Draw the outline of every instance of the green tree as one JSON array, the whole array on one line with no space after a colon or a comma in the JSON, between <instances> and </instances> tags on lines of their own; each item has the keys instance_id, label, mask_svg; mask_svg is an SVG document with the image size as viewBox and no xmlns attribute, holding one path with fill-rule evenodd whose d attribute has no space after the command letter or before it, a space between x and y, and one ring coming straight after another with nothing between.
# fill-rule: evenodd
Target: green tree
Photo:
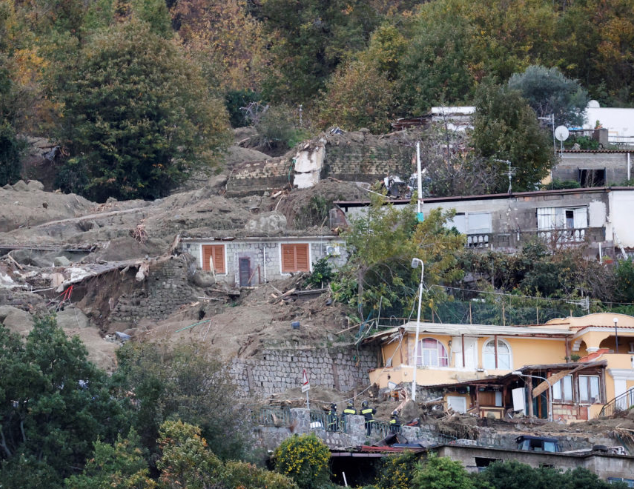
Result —
<instances>
[{"instance_id":1,"label":"green tree","mask_svg":"<svg viewBox=\"0 0 634 489\"><path fill-rule=\"evenodd\" d=\"M140 447L140 438L132 429L127 439L123 439L120 434L113 446L99 441L95 442L93 458L89 459L81 475L74 475L65 480L65 488L70 489L152 489L156 488L156 483L148 477L149 471L147 462L143 456L143 452Z\"/></svg>"},{"instance_id":2,"label":"green tree","mask_svg":"<svg viewBox=\"0 0 634 489\"><path fill-rule=\"evenodd\" d=\"M261 17L266 20L265 26L272 38L273 70L264 84L264 94L274 102L299 103L308 101L319 93L328 78L347 55L365 48L372 31L377 25L378 17L370 3L362 0L337 0L326 2L319 0L308 0L300 2L293 0L267 0L262 2Z\"/></svg>"},{"instance_id":3,"label":"green tree","mask_svg":"<svg viewBox=\"0 0 634 489\"><path fill-rule=\"evenodd\" d=\"M425 113L434 105L458 103L467 100L473 92L474 80L469 70L467 52L469 25L465 22L452 18L450 22L446 18L438 22L430 23L421 21L418 33L414 38L399 63L399 72L398 89L403 107L408 114L421 115Z\"/></svg>"},{"instance_id":4,"label":"green tree","mask_svg":"<svg viewBox=\"0 0 634 489\"><path fill-rule=\"evenodd\" d=\"M626 302L630 303L634 302L634 262L630 257L629 259L619 260L615 269L615 299L620 302Z\"/></svg>"},{"instance_id":5,"label":"green tree","mask_svg":"<svg viewBox=\"0 0 634 489\"><path fill-rule=\"evenodd\" d=\"M7 123L0 123L0 187L8 184L12 184L19 180L22 168L21 161L25 145L17 136L12 126Z\"/></svg>"},{"instance_id":6,"label":"green tree","mask_svg":"<svg viewBox=\"0 0 634 489\"><path fill-rule=\"evenodd\" d=\"M583 114L588 102L588 92L582 88L577 81L566 78L558 68L554 67L549 69L539 65L531 65L522 73L514 73L508 83L509 89L521 91L522 96L536 113L538 117L548 117L554 113L555 125L579 126L583 125Z\"/></svg>"},{"instance_id":7,"label":"green tree","mask_svg":"<svg viewBox=\"0 0 634 489\"><path fill-rule=\"evenodd\" d=\"M117 351L119 367L113 378L122 394L132 391L135 399L133 423L145 446L154 450L161 423L168 419L178 419L199 426L215 454L223 458L240 458L246 450L246 444L241 434L241 428L244 418L239 406L234 403L235 388L224 371L224 367L215 353L202 347L183 343L172 348L166 344L134 343L130 342Z\"/></svg>"},{"instance_id":8,"label":"green tree","mask_svg":"<svg viewBox=\"0 0 634 489\"><path fill-rule=\"evenodd\" d=\"M550 135L541 128L534 112L518 92L498 86L488 81L479 86L476 96L476 112L471 140L477 154L491 160L491 171L499 175L497 187L498 192L505 192L508 187L508 178L504 173L508 169L505 163L496 160L509 160L515 173L513 180L513 191L526 191L535 190L540 181L548 174L553 162L552 140Z\"/></svg>"},{"instance_id":9,"label":"green tree","mask_svg":"<svg viewBox=\"0 0 634 489\"><path fill-rule=\"evenodd\" d=\"M406 452L398 456L394 455L382 458L381 469L379 475L376 480L376 486L381 489L411 489L414 476L416 472L416 467L419 459L419 455L413 452Z\"/></svg>"},{"instance_id":10,"label":"green tree","mask_svg":"<svg viewBox=\"0 0 634 489\"><path fill-rule=\"evenodd\" d=\"M276 471L294 480L300 489L318 489L329 482L330 472L329 468L330 452L328 448L314 433L299 435L294 435L284 440L275 451L272 458Z\"/></svg>"},{"instance_id":11,"label":"green tree","mask_svg":"<svg viewBox=\"0 0 634 489\"><path fill-rule=\"evenodd\" d=\"M127 198L156 198L164 196L187 177L196 168L207 168L214 163L216 154L226 141L227 116L222 101L211 98L198 68L187 60L175 44L153 33L148 23L132 20L94 35L81 51L77 60L71 60L56 69L51 96L64 106L59 135L72 156L66 163L63 174L67 181L59 181L64 189L77 191L98 201L105 201L108 197ZM72 175L77 173L84 177L85 183L72 189Z\"/></svg>"},{"instance_id":12,"label":"green tree","mask_svg":"<svg viewBox=\"0 0 634 489\"><path fill-rule=\"evenodd\" d=\"M447 457L439 457L432 455L426 460L424 464L419 465L413 479L412 489L475 489L474 483L467 472L459 461L454 461Z\"/></svg>"},{"instance_id":13,"label":"green tree","mask_svg":"<svg viewBox=\"0 0 634 489\"><path fill-rule=\"evenodd\" d=\"M381 196L373 196L366 215L353 220L344 235L349 256L347 263L340 272L337 279L332 285L337 300L346 301L352 305L357 305L360 314L364 319L369 311L377 311L380 305L383 316L395 315L401 318L411 308L420 277L420 271L411 269L411 261L415 256L425 262L425 284L449 283L461 277L461 271L455 267L457 254L464 247L464 237L444 227L453 214L436 209L425 216L423 222L418 223L413 204L400 211ZM356 295L350 292L356 286Z\"/></svg>"},{"instance_id":14,"label":"green tree","mask_svg":"<svg viewBox=\"0 0 634 489\"><path fill-rule=\"evenodd\" d=\"M0 392L0 457L2 461L0 484L4 487L15 487L11 482L27 475L18 487L60 487L62 479L83 465L98 436L107 441L113 440L118 430L126 426L122 408L110 394L106 375L87 360L87 351L77 336L69 340L52 317L36 320L33 329L24 342L4 328L0 327L0 375L3 380Z\"/></svg>"}]
</instances>

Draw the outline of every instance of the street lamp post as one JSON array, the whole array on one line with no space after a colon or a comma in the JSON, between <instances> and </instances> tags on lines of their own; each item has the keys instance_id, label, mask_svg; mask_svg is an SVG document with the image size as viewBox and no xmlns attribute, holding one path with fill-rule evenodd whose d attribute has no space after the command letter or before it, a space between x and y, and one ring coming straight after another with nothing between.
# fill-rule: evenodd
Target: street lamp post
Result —
<instances>
[{"instance_id":1,"label":"street lamp post","mask_svg":"<svg viewBox=\"0 0 634 489\"><path fill-rule=\"evenodd\" d=\"M540 379L545 380L549 387L549 396L548 407L549 413L548 417L549 421L553 421L552 404L552 397L553 393L552 389L552 385L549 380L545 377L538 376L525 374L520 371L513 371L512 374L523 377L528 377ZM531 403L532 401L532 392L531 394Z\"/></svg>"},{"instance_id":2,"label":"street lamp post","mask_svg":"<svg viewBox=\"0 0 634 489\"><path fill-rule=\"evenodd\" d=\"M421 276L419 286L418 311L417 316L417 321L415 342L412 387L412 400L416 401L416 388L417 368L417 364L419 352L419 337L421 313L422 294L423 290L424 268L424 262L417 258L413 258L411 264L412 268L418 268L419 262L421 266Z\"/></svg>"}]
</instances>

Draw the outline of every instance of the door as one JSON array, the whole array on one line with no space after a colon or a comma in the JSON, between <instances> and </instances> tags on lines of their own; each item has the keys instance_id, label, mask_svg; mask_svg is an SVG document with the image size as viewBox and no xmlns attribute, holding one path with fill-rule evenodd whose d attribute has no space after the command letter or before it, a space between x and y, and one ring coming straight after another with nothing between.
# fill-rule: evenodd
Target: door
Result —
<instances>
[{"instance_id":1,"label":"door","mask_svg":"<svg viewBox=\"0 0 634 489\"><path fill-rule=\"evenodd\" d=\"M447 404L448 408L450 408L454 411L460 413L466 413L467 410L466 399L467 398L455 396L447 396Z\"/></svg>"},{"instance_id":2,"label":"door","mask_svg":"<svg viewBox=\"0 0 634 489\"><path fill-rule=\"evenodd\" d=\"M243 287L251 286L251 279L252 277L250 263L250 258L239 258L239 278L240 286Z\"/></svg>"}]
</instances>

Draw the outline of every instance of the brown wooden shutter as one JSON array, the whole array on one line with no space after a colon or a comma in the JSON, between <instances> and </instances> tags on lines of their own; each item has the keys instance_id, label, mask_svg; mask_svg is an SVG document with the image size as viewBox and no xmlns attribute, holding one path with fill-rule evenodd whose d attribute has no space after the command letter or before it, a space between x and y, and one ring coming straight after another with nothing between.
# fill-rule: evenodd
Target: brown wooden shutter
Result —
<instances>
[{"instance_id":1,"label":"brown wooden shutter","mask_svg":"<svg viewBox=\"0 0 634 489\"><path fill-rule=\"evenodd\" d=\"M225 264L224 249L224 245L203 245L203 270L210 271L210 258L213 259L214 269L215 273L219 273L222 274L226 273Z\"/></svg>"},{"instance_id":2,"label":"brown wooden shutter","mask_svg":"<svg viewBox=\"0 0 634 489\"><path fill-rule=\"evenodd\" d=\"M281 244L282 254L282 273L288 273L302 271L310 271L309 255L308 244Z\"/></svg>"},{"instance_id":3,"label":"brown wooden shutter","mask_svg":"<svg viewBox=\"0 0 634 489\"><path fill-rule=\"evenodd\" d=\"M296 260L296 271L303 271L307 272L310 271L309 260L309 255L308 244L295 244Z\"/></svg>"},{"instance_id":4,"label":"brown wooden shutter","mask_svg":"<svg viewBox=\"0 0 634 489\"><path fill-rule=\"evenodd\" d=\"M289 244L281 244L282 256L282 272L284 273L295 272L295 255L294 246Z\"/></svg>"}]
</instances>

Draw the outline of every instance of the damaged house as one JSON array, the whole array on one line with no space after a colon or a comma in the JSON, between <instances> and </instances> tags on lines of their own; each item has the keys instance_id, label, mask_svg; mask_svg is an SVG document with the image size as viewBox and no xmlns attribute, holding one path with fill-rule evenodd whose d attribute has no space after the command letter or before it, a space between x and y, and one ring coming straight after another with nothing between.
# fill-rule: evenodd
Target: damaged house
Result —
<instances>
[{"instance_id":1,"label":"damaged house","mask_svg":"<svg viewBox=\"0 0 634 489\"><path fill-rule=\"evenodd\" d=\"M634 404L634 316L600 313L577 318L554 319L545 324L522 327L508 326L421 323L416 354L416 323L412 322L370 336L366 341L381 346L382 366L370 372L370 381L383 389L395 384L411 384L416 367L416 382L429 399L441 395L446 408L459 412L471 412L483 417L490 415L501 418L518 411L541 418L566 421L591 419L608 410L625 409Z\"/></svg>"}]
</instances>

